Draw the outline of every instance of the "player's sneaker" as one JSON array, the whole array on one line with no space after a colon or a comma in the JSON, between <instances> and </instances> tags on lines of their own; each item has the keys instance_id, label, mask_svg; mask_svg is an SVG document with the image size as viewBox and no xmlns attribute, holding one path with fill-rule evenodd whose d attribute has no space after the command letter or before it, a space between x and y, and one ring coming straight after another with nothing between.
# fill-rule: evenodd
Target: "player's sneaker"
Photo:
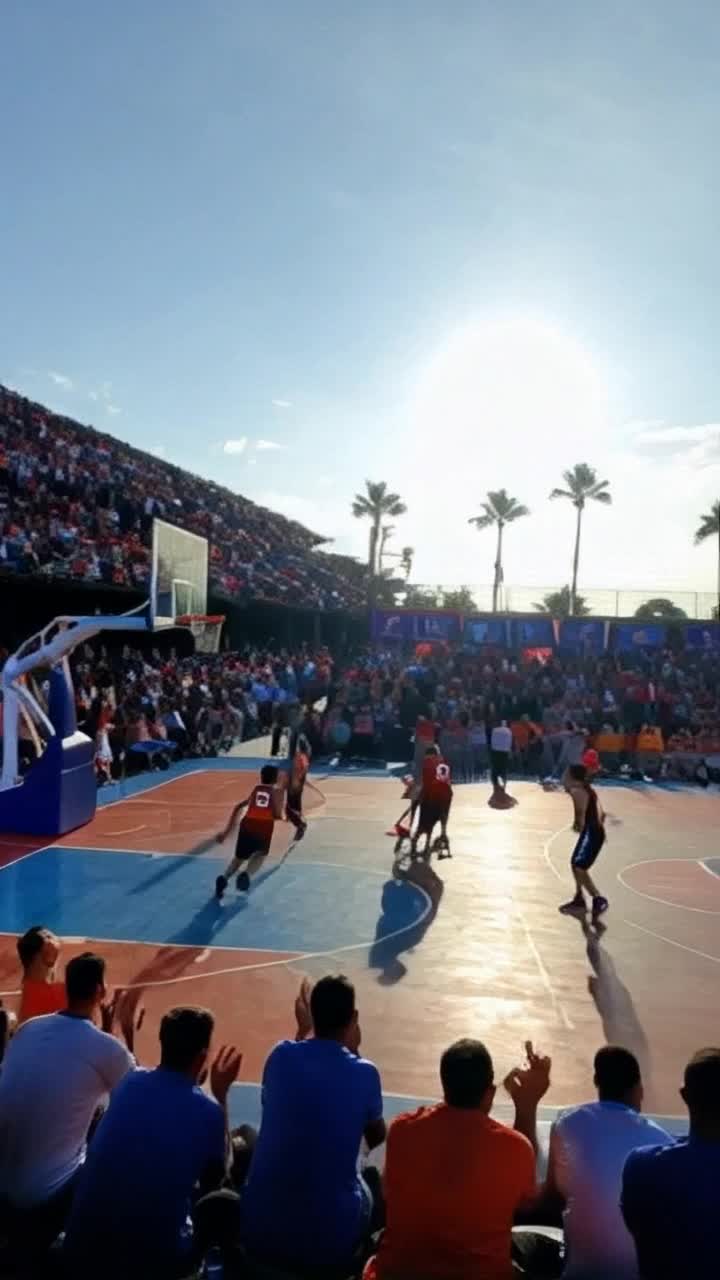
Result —
<instances>
[{"instance_id":1,"label":"player's sneaker","mask_svg":"<svg viewBox=\"0 0 720 1280\"><path fill-rule=\"evenodd\" d=\"M576 894L573 899L561 905L558 909L561 914L572 914L585 913L586 909L586 903L582 894Z\"/></svg>"},{"instance_id":2,"label":"player's sneaker","mask_svg":"<svg viewBox=\"0 0 720 1280\"><path fill-rule=\"evenodd\" d=\"M215 895L218 900L221 900L228 885L227 879L222 875L217 875L215 887Z\"/></svg>"},{"instance_id":3,"label":"player's sneaker","mask_svg":"<svg viewBox=\"0 0 720 1280\"><path fill-rule=\"evenodd\" d=\"M593 898L592 905L592 914L594 920L608 911L609 905L608 899L602 896Z\"/></svg>"},{"instance_id":4,"label":"player's sneaker","mask_svg":"<svg viewBox=\"0 0 720 1280\"><path fill-rule=\"evenodd\" d=\"M236 878L236 888L238 892L248 892L250 888L250 878L247 871L241 871Z\"/></svg>"},{"instance_id":5,"label":"player's sneaker","mask_svg":"<svg viewBox=\"0 0 720 1280\"><path fill-rule=\"evenodd\" d=\"M307 822L303 821L296 829L294 840L297 842L301 840L306 833L307 829Z\"/></svg>"}]
</instances>

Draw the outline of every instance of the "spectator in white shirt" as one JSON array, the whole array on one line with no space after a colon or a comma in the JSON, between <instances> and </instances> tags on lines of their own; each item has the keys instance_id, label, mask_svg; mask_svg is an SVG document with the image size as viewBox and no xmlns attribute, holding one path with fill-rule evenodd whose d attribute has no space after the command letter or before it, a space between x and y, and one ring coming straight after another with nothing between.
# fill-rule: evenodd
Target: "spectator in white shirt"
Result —
<instances>
[{"instance_id":1,"label":"spectator in white shirt","mask_svg":"<svg viewBox=\"0 0 720 1280\"><path fill-rule=\"evenodd\" d=\"M566 1260L563 1278L573 1280L636 1280L638 1272L634 1242L624 1223L620 1207L623 1167L630 1152L641 1146L672 1143L671 1136L651 1120L641 1116L643 1090L639 1065L633 1054L621 1047L606 1046L596 1054L594 1066L598 1100L562 1112L551 1129L549 1157L544 1193L548 1200L564 1204L563 1220L566 1248Z\"/></svg>"},{"instance_id":2,"label":"spectator in white shirt","mask_svg":"<svg viewBox=\"0 0 720 1280\"><path fill-rule=\"evenodd\" d=\"M61 1012L33 1018L22 1025L8 1046L0 1076L0 1194L16 1213L10 1230L20 1248L47 1249L62 1228L72 1200L75 1178L85 1158L88 1133L97 1110L122 1078L136 1066L131 1052L110 1033L114 1015L114 1001L107 1002L104 959L89 952L71 959L65 970L67 1008ZM99 1012L103 1030L94 1025L93 1018ZM125 1033L132 1047L132 1032Z\"/></svg>"},{"instance_id":3,"label":"spectator in white shirt","mask_svg":"<svg viewBox=\"0 0 720 1280\"><path fill-rule=\"evenodd\" d=\"M491 778L494 789L505 788L507 781L509 756L512 749L512 733L505 719L492 729L490 745L491 767Z\"/></svg>"}]
</instances>

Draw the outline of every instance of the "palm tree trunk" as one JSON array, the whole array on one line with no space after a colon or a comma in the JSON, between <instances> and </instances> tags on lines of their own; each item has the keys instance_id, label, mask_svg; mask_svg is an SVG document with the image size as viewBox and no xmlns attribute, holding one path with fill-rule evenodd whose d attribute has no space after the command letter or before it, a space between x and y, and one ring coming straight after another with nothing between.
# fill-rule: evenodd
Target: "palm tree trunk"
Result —
<instances>
[{"instance_id":1,"label":"palm tree trunk","mask_svg":"<svg viewBox=\"0 0 720 1280\"><path fill-rule=\"evenodd\" d=\"M571 617L575 614L577 590L577 584L579 565L579 558L581 533L582 507L578 505L577 514L576 533L573 562L572 581L569 605L569 613Z\"/></svg>"},{"instance_id":2,"label":"palm tree trunk","mask_svg":"<svg viewBox=\"0 0 720 1280\"><path fill-rule=\"evenodd\" d=\"M502 579L502 555L503 523L498 521L498 529L495 564L494 567L494 578L493 587L492 610L494 614L498 611L498 600L500 584Z\"/></svg>"},{"instance_id":3,"label":"palm tree trunk","mask_svg":"<svg viewBox=\"0 0 720 1280\"><path fill-rule=\"evenodd\" d=\"M379 533L379 519L373 519L370 530L369 539L368 566L369 572L372 578L376 576L377 568L376 564Z\"/></svg>"}]
</instances>

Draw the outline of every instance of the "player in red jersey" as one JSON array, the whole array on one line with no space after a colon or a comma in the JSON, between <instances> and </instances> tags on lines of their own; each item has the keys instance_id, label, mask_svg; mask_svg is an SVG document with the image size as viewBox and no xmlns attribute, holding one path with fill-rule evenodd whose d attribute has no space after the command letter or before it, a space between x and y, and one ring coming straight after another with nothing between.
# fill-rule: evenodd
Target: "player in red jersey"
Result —
<instances>
[{"instance_id":1,"label":"player in red jersey","mask_svg":"<svg viewBox=\"0 0 720 1280\"><path fill-rule=\"evenodd\" d=\"M295 826L296 834L295 838L297 842L305 835L307 824L302 815L302 800L304 788L310 766L311 749L305 736L301 733L298 737L291 764L286 797L286 819Z\"/></svg>"},{"instance_id":2,"label":"player in red jersey","mask_svg":"<svg viewBox=\"0 0 720 1280\"><path fill-rule=\"evenodd\" d=\"M441 827L440 846L442 850L440 857L451 857L447 832L447 825L453 792L452 791L450 770L436 745L427 747L423 761L418 824L412 840L412 855L416 856L418 839L421 835L425 836L424 857L429 854L433 829L438 822Z\"/></svg>"},{"instance_id":3,"label":"player in red jersey","mask_svg":"<svg viewBox=\"0 0 720 1280\"><path fill-rule=\"evenodd\" d=\"M239 828L234 856L223 874L216 878L216 897L221 900L231 877L237 874L236 889L245 892L249 891L251 873L260 865L270 850L275 821L283 816L283 789L278 784L278 770L276 766L266 765L261 770L259 785L255 786L249 796L235 806L226 827L216 838L218 843L222 843L233 828L240 813L245 810ZM239 871L244 862L248 863L247 869Z\"/></svg>"}]
</instances>

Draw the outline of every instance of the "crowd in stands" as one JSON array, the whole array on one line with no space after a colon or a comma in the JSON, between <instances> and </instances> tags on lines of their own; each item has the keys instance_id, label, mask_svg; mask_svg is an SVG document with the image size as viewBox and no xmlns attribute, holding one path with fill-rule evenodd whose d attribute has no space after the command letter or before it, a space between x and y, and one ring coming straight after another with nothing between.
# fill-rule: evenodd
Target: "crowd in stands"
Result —
<instances>
[{"instance_id":1,"label":"crowd in stands","mask_svg":"<svg viewBox=\"0 0 720 1280\"><path fill-rule=\"evenodd\" d=\"M373 648L362 654L339 674L324 724L326 746L350 754L407 760L413 734L437 740L457 779L479 777L488 768L492 730L506 724L512 735L512 768L528 776L545 777L580 759L585 747L594 746L606 771L623 772L694 774L699 759L720 755L720 652L643 651L636 654L587 658L548 656L545 660L499 651L476 654L435 645L420 655Z\"/></svg>"},{"instance_id":2,"label":"crowd in stands","mask_svg":"<svg viewBox=\"0 0 720 1280\"><path fill-rule=\"evenodd\" d=\"M45 575L60 580L100 583L145 590L149 581L149 544L153 517L157 516L209 539L210 589L231 598L258 599L317 609L348 609L364 604L364 571L356 561L317 550L324 540L298 524L241 496L30 401L0 386L0 573Z\"/></svg>"},{"instance_id":3,"label":"crowd in stands","mask_svg":"<svg viewBox=\"0 0 720 1280\"><path fill-rule=\"evenodd\" d=\"M279 751L282 736L313 716L312 704L328 693L334 664L327 649L255 650L180 658L156 652L151 658L128 647L120 651L86 645L73 656L73 672L79 727L96 740L98 778L103 782L150 767L166 769L171 761L187 757L214 756L240 742L272 732L274 754Z\"/></svg>"},{"instance_id":4,"label":"crowd in stands","mask_svg":"<svg viewBox=\"0 0 720 1280\"><path fill-rule=\"evenodd\" d=\"M560 1113L551 1128L548 1151L539 1159L537 1108L549 1089L552 1063L527 1044L527 1060L509 1072L502 1086L515 1108L512 1128L491 1116L498 1091L491 1053L481 1041L467 1037L448 1046L438 1066L442 1101L400 1114L386 1126L380 1072L361 1055L362 1036L354 988L345 977L327 976L299 988L291 1037L272 1048L264 1068L262 1127L229 1129L227 1097L242 1068L240 1048L213 1045L214 1015L198 1007L171 1007L160 1020L158 1062L137 1063L134 1034L144 1014L130 992L110 994L103 957L87 952L72 957L59 980L60 941L39 925L18 940L22 991L16 1025L5 1010L0 1015L0 1263L14 1275L62 1275L69 1279L177 1280L204 1275L273 1280L510 1280L514 1276L576 1280L706 1280L717 1272L716 1218L720 1203L720 1048L702 1049L687 1063L681 1093L689 1114L689 1136L678 1140L642 1114L643 1089L638 1061L622 1046L599 1049L586 1102ZM365 1157L385 1143L383 1177Z\"/></svg>"}]
</instances>

